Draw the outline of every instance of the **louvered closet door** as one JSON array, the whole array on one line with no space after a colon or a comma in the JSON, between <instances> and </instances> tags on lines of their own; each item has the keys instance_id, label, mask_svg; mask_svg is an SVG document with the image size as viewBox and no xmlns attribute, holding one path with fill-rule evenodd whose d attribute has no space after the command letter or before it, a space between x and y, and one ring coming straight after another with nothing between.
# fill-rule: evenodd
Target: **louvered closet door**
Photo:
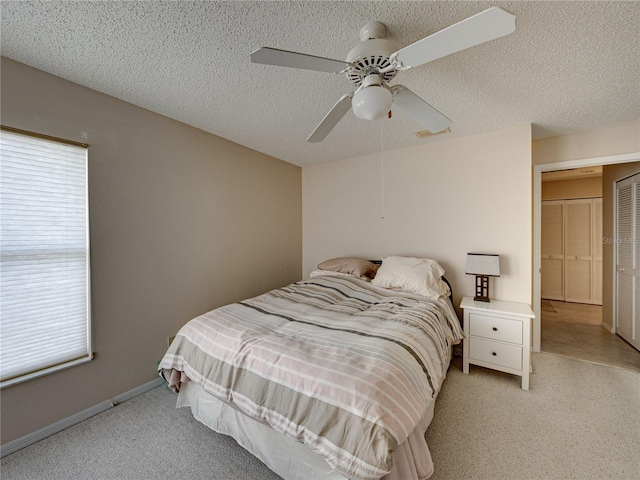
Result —
<instances>
[{"instance_id":1,"label":"louvered closet door","mask_svg":"<svg viewBox=\"0 0 640 480\"><path fill-rule=\"evenodd\" d=\"M632 243L634 261L633 276L634 290L632 318L632 335L631 340L627 340L637 349L640 350L640 174L633 177L633 181L634 199L633 203L634 221L634 229Z\"/></svg>"},{"instance_id":2,"label":"louvered closet door","mask_svg":"<svg viewBox=\"0 0 640 480\"><path fill-rule=\"evenodd\" d=\"M592 303L591 294L592 284L591 279L593 266L592 245L593 240L592 221L593 214L592 209L593 202L589 199L567 200L565 204L566 211L565 236L565 300L569 302Z\"/></svg>"},{"instance_id":3,"label":"louvered closet door","mask_svg":"<svg viewBox=\"0 0 640 480\"><path fill-rule=\"evenodd\" d=\"M616 183L616 189L616 288L616 332L636 348L640 350L640 322L637 317L640 310L640 247L637 243L640 239L640 174Z\"/></svg>"},{"instance_id":4,"label":"louvered closet door","mask_svg":"<svg viewBox=\"0 0 640 480\"><path fill-rule=\"evenodd\" d=\"M558 300L564 300L564 201L542 201L541 220L542 218L541 233L541 297L545 299Z\"/></svg>"}]
</instances>

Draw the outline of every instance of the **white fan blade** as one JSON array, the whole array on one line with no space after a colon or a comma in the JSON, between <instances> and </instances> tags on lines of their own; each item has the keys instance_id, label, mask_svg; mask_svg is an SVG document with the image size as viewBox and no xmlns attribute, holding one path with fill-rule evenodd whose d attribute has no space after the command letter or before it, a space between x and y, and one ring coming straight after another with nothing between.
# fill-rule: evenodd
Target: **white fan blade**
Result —
<instances>
[{"instance_id":1,"label":"white fan blade","mask_svg":"<svg viewBox=\"0 0 640 480\"><path fill-rule=\"evenodd\" d=\"M515 15L508 12L498 7L492 7L401 49L392 55L391 58L397 60L405 67L415 67L437 59L480 44L512 33L515 29Z\"/></svg>"},{"instance_id":2,"label":"white fan blade","mask_svg":"<svg viewBox=\"0 0 640 480\"><path fill-rule=\"evenodd\" d=\"M395 85L393 88L393 105L397 106L418 123L432 133L437 133L446 129L450 125L451 120L427 103L414 93L402 85Z\"/></svg>"},{"instance_id":3,"label":"white fan blade","mask_svg":"<svg viewBox=\"0 0 640 480\"><path fill-rule=\"evenodd\" d=\"M319 142L323 140L351 108L351 99L354 93L349 93L342 96L340 99L323 119L313 132L308 138L307 141L313 143Z\"/></svg>"},{"instance_id":4,"label":"white fan blade","mask_svg":"<svg viewBox=\"0 0 640 480\"><path fill-rule=\"evenodd\" d=\"M252 52L250 56L253 63L257 63L303 69L334 73L340 73L353 66L348 62L294 52L266 47L262 47Z\"/></svg>"}]
</instances>

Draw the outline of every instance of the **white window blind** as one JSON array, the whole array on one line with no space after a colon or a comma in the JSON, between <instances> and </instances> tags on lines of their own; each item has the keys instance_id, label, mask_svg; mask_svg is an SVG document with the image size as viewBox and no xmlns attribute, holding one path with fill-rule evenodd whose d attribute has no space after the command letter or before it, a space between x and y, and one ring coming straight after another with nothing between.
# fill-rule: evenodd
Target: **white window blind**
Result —
<instances>
[{"instance_id":1,"label":"white window blind","mask_svg":"<svg viewBox=\"0 0 640 480\"><path fill-rule=\"evenodd\" d=\"M6 386L78 363L89 360L91 356L89 301L88 211L87 202L87 148L2 130L0 134L0 353L1 386Z\"/></svg>"}]
</instances>

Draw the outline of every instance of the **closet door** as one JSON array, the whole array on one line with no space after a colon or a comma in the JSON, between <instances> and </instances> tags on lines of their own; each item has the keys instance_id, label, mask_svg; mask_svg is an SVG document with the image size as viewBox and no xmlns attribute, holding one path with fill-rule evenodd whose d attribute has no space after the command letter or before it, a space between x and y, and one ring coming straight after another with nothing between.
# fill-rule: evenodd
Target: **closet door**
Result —
<instances>
[{"instance_id":1,"label":"closet door","mask_svg":"<svg viewBox=\"0 0 640 480\"><path fill-rule=\"evenodd\" d=\"M557 201L542 201L541 217L542 221L541 230L541 297L545 299L558 300L564 300L564 218L565 214L564 201L561 200Z\"/></svg>"},{"instance_id":2,"label":"closet door","mask_svg":"<svg viewBox=\"0 0 640 480\"><path fill-rule=\"evenodd\" d=\"M593 237L592 222L593 212L592 208L593 204L592 199L581 199L577 200L567 200L565 205L566 211L565 238L565 300L569 302L591 303L593 256L592 249Z\"/></svg>"},{"instance_id":3,"label":"closet door","mask_svg":"<svg viewBox=\"0 0 640 480\"><path fill-rule=\"evenodd\" d=\"M634 257L634 268L632 272L634 282L632 322L632 339L628 340L636 349L640 350L640 174L633 177L634 203L633 202L634 222L634 229L632 241L632 246Z\"/></svg>"},{"instance_id":4,"label":"closet door","mask_svg":"<svg viewBox=\"0 0 640 480\"><path fill-rule=\"evenodd\" d=\"M640 322L637 317L640 310L640 247L637 243L640 239L640 174L616 183L616 237L615 241L616 261L616 333L635 347L640 350Z\"/></svg>"}]
</instances>

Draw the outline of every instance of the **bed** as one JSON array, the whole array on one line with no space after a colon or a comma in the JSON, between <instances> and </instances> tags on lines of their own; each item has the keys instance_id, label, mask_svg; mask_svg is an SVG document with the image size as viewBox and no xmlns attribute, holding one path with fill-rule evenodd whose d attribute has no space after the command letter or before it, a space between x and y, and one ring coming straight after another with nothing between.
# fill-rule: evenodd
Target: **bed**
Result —
<instances>
[{"instance_id":1,"label":"bed","mask_svg":"<svg viewBox=\"0 0 640 480\"><path fill-rule=\"evenodd\" d=\"M194 417L217 432L229 435L286 480L375 480L422 480L432 475L433 466L424 434L433 416L435 402L451 360L452 348L463 336L451 299L451 291L440 266L433 260L402 257L385 257L379 270L366 260L356 259L363 268L351 268L355 259L348 259L351 267L335 266L336 259L322 263L310 278L201 315L181 328L159 366L159 372L178 395L177 407L190 406Z\"/></svg>"}]
</instances>

